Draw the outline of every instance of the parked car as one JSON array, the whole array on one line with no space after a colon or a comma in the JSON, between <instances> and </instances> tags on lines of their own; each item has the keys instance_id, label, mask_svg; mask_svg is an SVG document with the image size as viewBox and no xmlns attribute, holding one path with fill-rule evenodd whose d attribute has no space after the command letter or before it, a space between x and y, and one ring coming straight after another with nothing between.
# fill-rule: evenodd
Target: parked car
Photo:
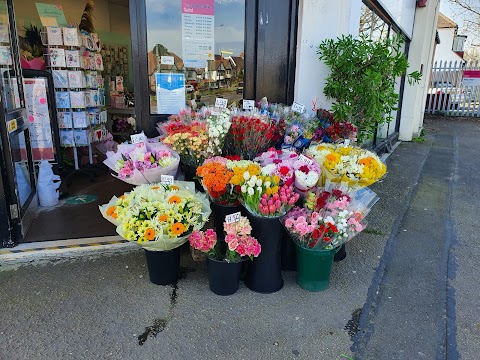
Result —
<instances>
[{"instance_id":1,"label":"parked car","mask_svg":"<svg viewBox=\"0 0 480 360\"><path fill-rule=\"evenodd\" d=\"M237 87L236 89L236 93L239 94L243 94L243 84L244 86L243 82L239 82Z\"/></svg>"},{"instance_id":2,"label":"parked car","mask_svg":"<svg viewBox=\"0 0 480 360\"><path fill-rule=\"evenodd\" d=\"M451 82L445 81L437 81L432 83L432 87L428 89L428 97L433 96L437 96L437 103L442 102L441 104L450 102L450 108L456 108L460 105L463 105L465 102L465 93L463 89L455 87ZM432 104L436 100L432 99ZM437 105L435 106L439 107L442 105ZM447 96L445 100L444 96Z\"/></svg>"},{"instance_id":3,"label":"parked car","mask_svg":"<svg viewBox=\"0 0 480 360\"><path fill-rule=\"evenodd\" d=\"M185 87L185 91L188 93L194 92L194 89L193 85L189 84L186 84Z\"/></svg>"}]
</instances>

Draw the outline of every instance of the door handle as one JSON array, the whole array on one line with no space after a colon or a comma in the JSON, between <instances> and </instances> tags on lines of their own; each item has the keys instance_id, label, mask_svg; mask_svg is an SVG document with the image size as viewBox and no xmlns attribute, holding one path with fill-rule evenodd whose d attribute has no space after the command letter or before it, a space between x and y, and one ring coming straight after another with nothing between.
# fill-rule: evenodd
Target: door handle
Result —
<instances>
[{"instance_id":1,"label":"door handle","mask_svg":"<svg viewBox=\"0 0 480 360\"><path fill-rule=\"evenodd\" d=\"M263 13L264 12L260 11L259 16L259 25L262 26L263 26Z\"/></svg>"}]
</instances>

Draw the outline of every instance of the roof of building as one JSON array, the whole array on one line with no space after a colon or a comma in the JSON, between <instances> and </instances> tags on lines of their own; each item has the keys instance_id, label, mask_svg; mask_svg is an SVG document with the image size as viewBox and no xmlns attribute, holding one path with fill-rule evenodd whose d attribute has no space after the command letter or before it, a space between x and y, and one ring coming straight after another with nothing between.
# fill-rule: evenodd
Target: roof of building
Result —
<instances>
[{"instance_id":1,"label":"roof of building","mask_svg":"<svg viewBox=\"0 0 480 360\"><path fill-rule=\"evenodd\" d=\"M458 25L452 20L443 14L441 13L439 13L437 24L437 28L439 29L444 28L458 28Z\"/></svg>"}]
</instances>

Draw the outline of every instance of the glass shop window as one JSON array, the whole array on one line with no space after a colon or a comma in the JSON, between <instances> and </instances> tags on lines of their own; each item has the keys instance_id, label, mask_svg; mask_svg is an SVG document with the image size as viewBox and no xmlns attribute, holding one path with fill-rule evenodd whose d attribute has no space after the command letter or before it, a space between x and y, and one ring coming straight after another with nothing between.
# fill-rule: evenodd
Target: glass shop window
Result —
<instances>
[{"instance_id":1,"label":"glass shop window","mask_svg":"<svg viewBox=\"0 0 480 360\"><path fill-rule=\"evenodd\" d=\"M244 66L245 0L146 0L148 63L150 98L150 113L155 114L169 114L168 96L164 96L168 90L175 90L178 95L181 88L185 92L186 105L196 104L196 106L213 105L216 97L227 98L229 103L243 99L243 90L239 93L240 84L244 79Z\"/></svg>"}]
</instances>

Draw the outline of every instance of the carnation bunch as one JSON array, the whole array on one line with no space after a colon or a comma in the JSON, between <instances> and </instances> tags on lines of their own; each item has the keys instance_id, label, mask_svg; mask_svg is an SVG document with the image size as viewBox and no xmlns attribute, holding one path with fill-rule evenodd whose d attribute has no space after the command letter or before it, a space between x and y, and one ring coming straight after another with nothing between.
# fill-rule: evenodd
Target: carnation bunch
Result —
<instances>
[{"instance_id":1,"label":"carnation bunch","mask_svg":"<svg viewBox=\"0 0 480 360\"><path fill-rule=\"evenodd\" d=\"M251 236L251 227L247 217L240 217L240 221L228 224L224 222L224 230L226 234L225 241L227 245L225 253L221 253L220 246L217 240L217 236L214 230L210 229L204 231L195 231L189 236L190 245L196 249L206 253L209 258L217 260L224 260L228 262L237 262L246 257L252 260L260 254L261 250L261 246L257 240Z\"/></svg>"}]
</instances>

